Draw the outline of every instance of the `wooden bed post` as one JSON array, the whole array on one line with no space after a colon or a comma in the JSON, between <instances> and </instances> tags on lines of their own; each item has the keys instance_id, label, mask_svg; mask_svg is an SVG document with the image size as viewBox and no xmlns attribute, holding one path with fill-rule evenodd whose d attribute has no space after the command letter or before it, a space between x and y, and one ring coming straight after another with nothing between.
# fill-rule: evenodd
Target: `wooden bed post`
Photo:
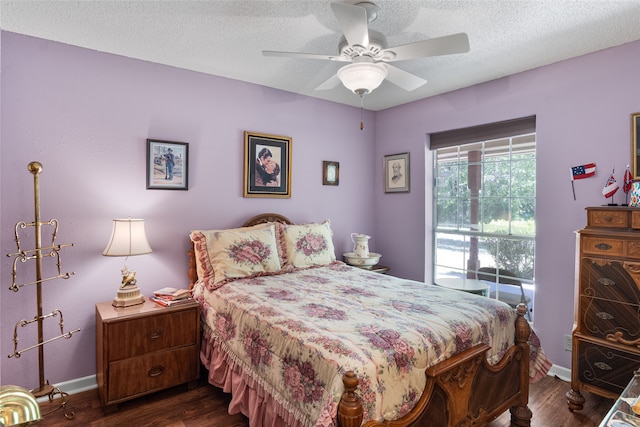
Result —
<instances>
[{"instance_id":1,"label":"wooden bed post","mask_svg":"<svg viewBox=\"0 0 640 427\"><path fill-rule=\"evenodd\" d=\"M361 399L355 394L359 381L353 371L349 371L344 374L342 379L345 389L338 406L338 412L337 416L338 420L338 425L341 427L360 427L363 419L363 408Z\"/></svg>"},{"instance_id":2,"label":"wooden bed post","mask_svg":"<svg viewBox=\"0 0 640 427\"><path fill-rule=\"evenodd\" d=\"M532 412L528 406L529 386L529 374L530 352L529 340L531 332L531 328L525 317L527 313L527 307L521 303L517 308L515 343L520 349L520 372L521 396L519 404L510 408L511 417L511 421L515 426L529 427L531 424Z\"/></svg>"}]
</instances>

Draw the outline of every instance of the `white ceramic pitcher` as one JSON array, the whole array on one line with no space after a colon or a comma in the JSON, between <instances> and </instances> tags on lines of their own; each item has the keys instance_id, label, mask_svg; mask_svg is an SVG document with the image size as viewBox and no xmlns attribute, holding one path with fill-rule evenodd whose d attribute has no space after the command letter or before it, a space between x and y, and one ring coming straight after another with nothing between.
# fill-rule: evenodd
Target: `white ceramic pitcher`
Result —
<instances>
[{"instance_id":1,"label":"white ceramic pitcher","mask_svg":"<svg viewBox=\"0 0 640 427\"><path fill-rule=\"evenodd\" d=\"M356 257L364 258L368 258L369 256L368 240L370 239L370 236L363 234L351 233L351 238L354 245L353 251Z\"/></svg>"}]
</instances>

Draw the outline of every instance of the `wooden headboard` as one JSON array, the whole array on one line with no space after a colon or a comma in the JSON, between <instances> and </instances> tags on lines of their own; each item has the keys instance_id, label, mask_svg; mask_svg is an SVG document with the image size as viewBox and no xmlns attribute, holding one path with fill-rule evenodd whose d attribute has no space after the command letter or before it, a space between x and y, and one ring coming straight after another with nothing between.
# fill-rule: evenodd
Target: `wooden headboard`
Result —
<instances>
[{"instance_id":1,"label":"wooden headboard","mask_svg":"<svg viewBox=\"0 0 640 427\"><path fill-rule=\"evenodd\" d=\"M293 224L288 218L282 215L274 213L263 213L255 216L247 220L241 227L247 227L265 223L276 222L284 224ZM189 289L192 289L197 279L197 269L193 244L191 244L191 247L187 253L188 255L188 271Z\"/></svg>"}]
</instances>

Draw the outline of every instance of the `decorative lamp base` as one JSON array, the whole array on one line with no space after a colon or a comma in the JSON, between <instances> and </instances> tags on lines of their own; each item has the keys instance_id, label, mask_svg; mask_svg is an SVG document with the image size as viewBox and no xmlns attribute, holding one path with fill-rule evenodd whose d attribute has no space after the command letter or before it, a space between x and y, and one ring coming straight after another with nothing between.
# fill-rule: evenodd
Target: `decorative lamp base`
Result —
<instances>
[{"instance_id":1,"label":"decorative lamp base","mask_svg":"<svg viewBox=\"0 0 640 427\"><path fill-rule=\"evenodd\" d=\"M139 288L136 286L127 286L129 287L122 288L118 290L117 297L113 299L112 305L115 307L127 307L144 303L145 299L143 295L141 295Z\"/></svg>"}]
</instances>

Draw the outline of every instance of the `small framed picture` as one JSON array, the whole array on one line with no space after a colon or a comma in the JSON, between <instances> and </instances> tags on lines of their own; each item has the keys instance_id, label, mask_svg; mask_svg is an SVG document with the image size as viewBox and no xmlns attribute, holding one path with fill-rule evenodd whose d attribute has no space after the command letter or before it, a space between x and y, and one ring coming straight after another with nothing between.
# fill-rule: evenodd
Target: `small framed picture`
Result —
<instances>
[{"instance_id":1,"label":"small framed picture","mask_svg":"<svg viewBox=\"0 0 640 427\"><path fill-rule=\"evenodd\" d=\"M410 184L409 153L400 153L402 154L386 155L384 157L384 189L385 193L404 192L410 192Z\"/></svg>"},{"instance_id":2,"label":"small framed picture","mask_svg":"<svg viewBox=\"0 0 640 427\"><path fill-rule=\"evenodd\" d=\"M288 137L256 133L245 131L245 155L244 178L244 197L258 197L291 198L291 147L292 139Z\"/></svg>"},{"instance_id":3,"label":"small framed picture","mask_svg":"<svg viewBox=\"0 0 640 427\"><path fill-rule=\"evenodd\" d=\"M323 185L332 185L336 186L339 185L339 162L329 161L323 161Z\"/></svg>"},{"instance_id":4,"label":"small framed picture","mask_svg":"<svg viewBox=\"0 0 640 427\"><path fill-rule=\"evenodd\" d=\"M147 162L146 173L147 177L146 184L146 189L188 190L188 143L149 139L147 139Z\"/></svg>"}]
</instances>

